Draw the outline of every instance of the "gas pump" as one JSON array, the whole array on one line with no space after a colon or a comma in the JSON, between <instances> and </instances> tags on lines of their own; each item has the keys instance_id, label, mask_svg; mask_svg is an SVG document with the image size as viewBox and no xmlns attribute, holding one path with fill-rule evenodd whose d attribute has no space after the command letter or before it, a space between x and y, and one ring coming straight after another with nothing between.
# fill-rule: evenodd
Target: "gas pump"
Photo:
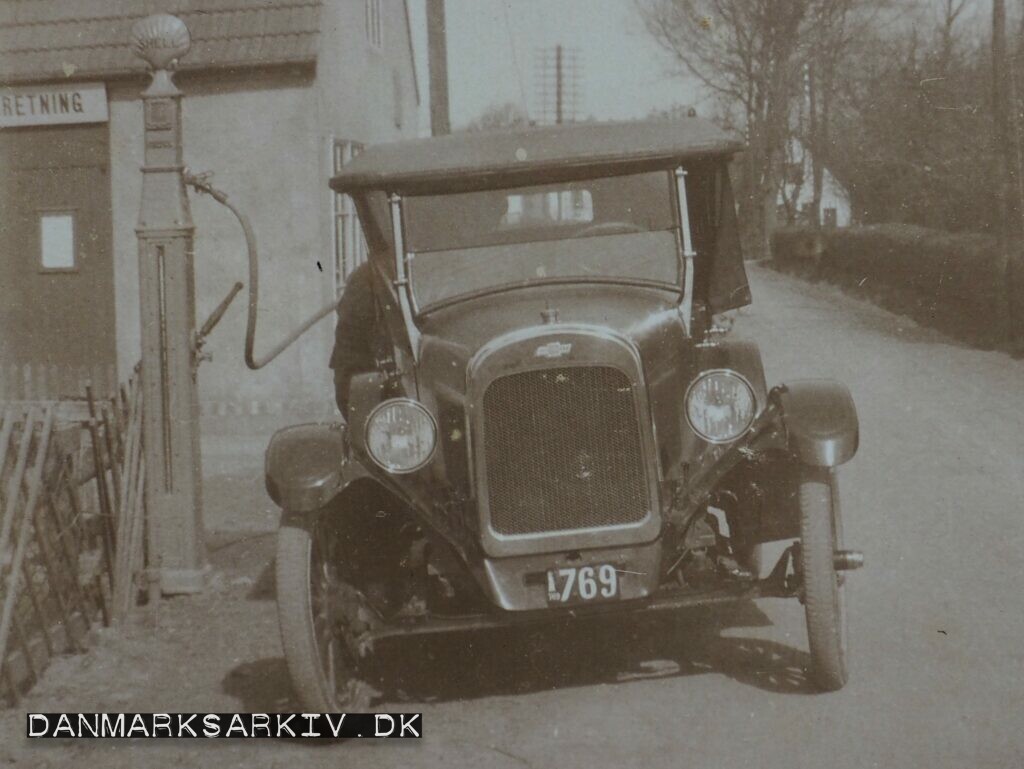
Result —
<instances>
[{"instance_id":1,"label":"gas pump","mask_svg":"<svg viewBox=\"0 0 1024 769\"><path fill-rule=\"evenodd\" d=\"M201 592L206 564L203 542L202 477L196 368L205 357L203 343L244 285L237 282L199 330L195 328L195 288L193 264L193 226L186 186L209 195L232 211L242 227L249 259L249 295L245 348L245 363L253 371L267 365L304 333L335 308L332 300L261 358L254 353L258 296L258 259L255 235L247 217L209 183L209 175L193 175L183 164L181 105L182 94L171 76L178 61L188 53L191 43L188 27L178 17L158 13L141 20L132 27L131 40L134 52L148 64L153 78L142 95L145 141L141 203L138 226L142 367L144 449L147 468L146 503L149 518L148 573L150 584L165 595Z\"/></svg>"}]
</instances>

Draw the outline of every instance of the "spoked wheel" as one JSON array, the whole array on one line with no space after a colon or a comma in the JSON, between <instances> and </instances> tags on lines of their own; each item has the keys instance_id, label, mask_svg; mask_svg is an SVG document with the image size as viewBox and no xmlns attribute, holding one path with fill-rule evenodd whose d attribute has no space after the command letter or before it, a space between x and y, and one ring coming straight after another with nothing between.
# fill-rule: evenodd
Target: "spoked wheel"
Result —
<instances>
[{"instance_id":1,"label":"spoked wheel","mask_svg":"<svg viewBox=\"0 0 1024 769\"><path fill-rule=\"evenodd\" d=\"M293 686L306 712L330 712L363 709L369 704L369 690L358 677L358 664L343 636L347 618L352 615L350 605L359 594L339 577L338 560L339 552L338 529L324 516L286 514L279 530L276 569L277 606L284 653Z\"/></svg>"},{"instance_id":2,"label":"spoked wheel","mask_svg":"<svg viewBox=\"0 0 1024 769\"><path fill-rule=\"evenodd\" d=\"M847 627L843 577L835 570L834 553L841 547L842 528L837 489L834 472L826 468L806 468L799 485L800 530L801 538L799 562L803 579L804 601L813 679L818 688L824 691L834 691L842 688L847 680Z\"/></svg>"}]
</instances>

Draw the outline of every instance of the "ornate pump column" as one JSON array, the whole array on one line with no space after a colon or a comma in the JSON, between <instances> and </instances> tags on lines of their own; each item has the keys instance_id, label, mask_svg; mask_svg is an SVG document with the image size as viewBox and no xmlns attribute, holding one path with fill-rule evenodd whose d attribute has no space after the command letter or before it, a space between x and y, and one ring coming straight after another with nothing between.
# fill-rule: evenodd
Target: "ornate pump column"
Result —
<instances>
[{"instance_id":1,"label":"ornate pump column","mask_svg":"<svg viewBox=\"0 0 1024 769\"><path fill-rule=\"evenodd\" d=\"M145 148L141 205L138 225L144 419L144 445L146 465L146 503L151 527L148 541L150 577L164 594L194 593L203 590L205 557L203 539L201 469L196 378L193 225L183 177L181 110L181 93L173 83L171 71L190 48L190 34L184 22L172 15L158 14L142 19L132 27L131 40L135 53L149 64L153 80L143 94Z\"/></svg>"}]
</instances>

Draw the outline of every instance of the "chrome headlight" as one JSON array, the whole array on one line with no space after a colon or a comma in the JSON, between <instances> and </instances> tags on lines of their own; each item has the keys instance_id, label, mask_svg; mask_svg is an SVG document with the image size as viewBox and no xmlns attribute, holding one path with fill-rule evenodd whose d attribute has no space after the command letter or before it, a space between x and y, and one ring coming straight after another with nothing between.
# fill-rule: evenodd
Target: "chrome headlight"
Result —
<instances>
[{"instance_id":1,"label":"chrome headlight","mask_svg":"<svg viewBox=\"0 0 1024 769\"><path fill-rule=\"evenodd\" d=\"M407 398L396 398L384 402L375 407L367 419L365 435L366 447L371 458L386 471L394 473L410 473L422 468L432 457L436 446L437 428L434 418L421 403Z\"/></svg>"},{"instance_id":2,"label":"chrome headlight","mask_svg":"<svg viewBox=\"0 0 1024 769\"><path fill-rule=\"evenodd\" d=\"M753 422L756 412L756 400L752 386L744 377L732 370L720 369L704 372L692 383L687 392L685 402L686 418L691 429L707 442L717 444L730 442L743 435Z\"/></svg>"}]
</instances>

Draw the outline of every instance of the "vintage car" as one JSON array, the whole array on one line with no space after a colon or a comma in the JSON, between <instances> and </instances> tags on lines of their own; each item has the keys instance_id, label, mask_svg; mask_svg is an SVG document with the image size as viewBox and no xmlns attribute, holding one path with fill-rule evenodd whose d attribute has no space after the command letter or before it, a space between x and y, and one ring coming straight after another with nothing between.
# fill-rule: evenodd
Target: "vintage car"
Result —
<instances>
[{"instance_id":1,"label":"vintage car","mask_svg":"<svg viewBox=\"0 0 1024 769\"><path fill-rule=\"evenodd\" d=\"M589 124L461 134L370 147L331 180L333 190L353 196L368 243L379 326L377 367L354 376L343 422L289 427L275 434L266 453L266 486L283 511L277 558L277 595L284 648L291 677L304 707L314 712L351 708L363 697L360 672L380 639L776 597L794 597L804 603L811 661L809 677L821 690L838 690L847 680L843 572L861 565L861 553L843 549L835 470L858 449L858 422L851 396L841 383L814 380L767 388L757 345L726 337L715 318L750 302L727 166L740 144L709 122L693 118L680 121ZM772 568L761 566L761 543L792 539Z\"/></svg>"}]
</instances>

